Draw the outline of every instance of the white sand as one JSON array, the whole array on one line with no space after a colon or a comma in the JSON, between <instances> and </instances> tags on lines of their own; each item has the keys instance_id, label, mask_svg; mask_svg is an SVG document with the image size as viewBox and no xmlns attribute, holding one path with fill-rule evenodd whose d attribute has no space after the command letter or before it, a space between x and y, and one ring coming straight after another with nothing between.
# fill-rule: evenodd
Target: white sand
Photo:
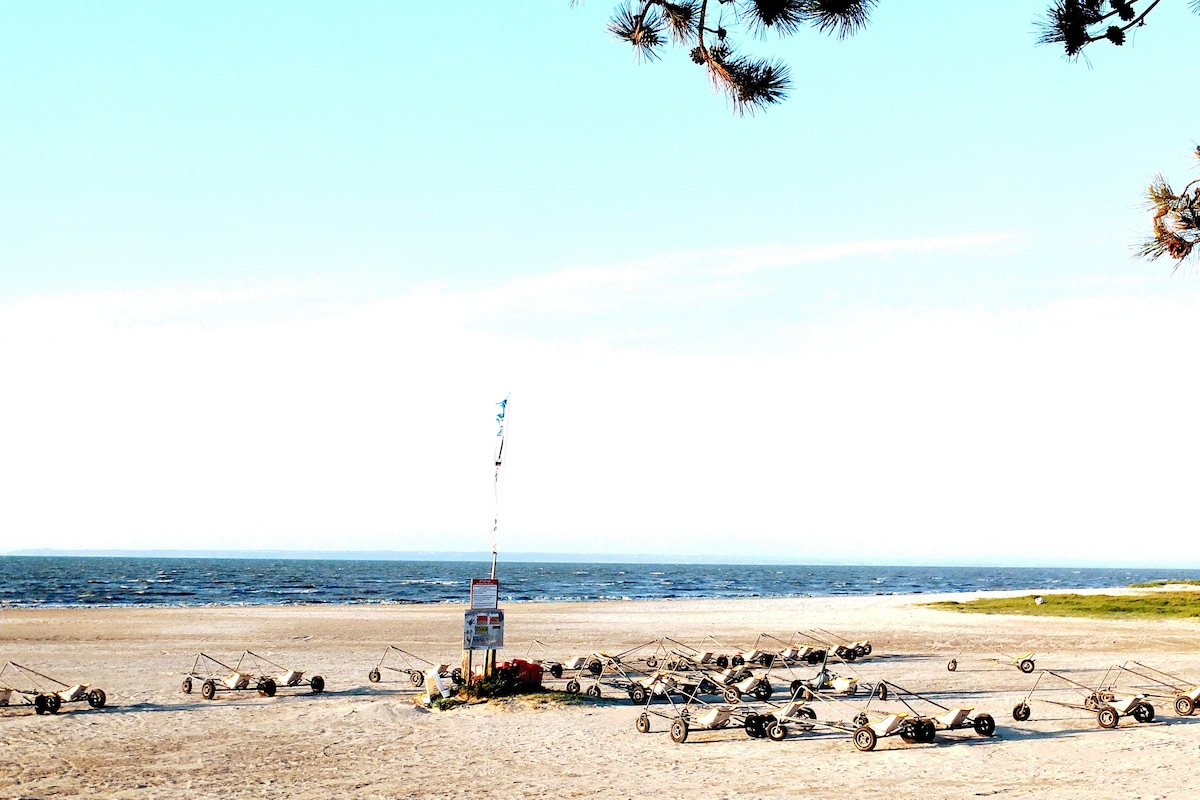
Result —
<instances>
[{"instance_id":1,"label":"white sand","mask_svg":"<svg viewBox=\"0 0 1200 800\"><path fill-rule=\"evenodd\" d=\"M1157 719L1146 725L1124 718L1116 730L1101 730L1093 715L1034 701L1032 720L1016 724L1010 712L1034 678L983 660L980 647L969 648L955 673L945 663L970 638L1010 652L1034 651L1038 667L1060 670L1086 683L1097 669L1132 658L1200 681L1200 624L1185 621L1129 622L960 615L920 608L931 596L580 604L508 605L506 658L526 655L525 643L538 638L560 659L599 648L614 652L666 635L700 646L705 636L747 650L761 631L780 636L818 626L873 641L874 655L852 666L865 682L883 679L994 715L1000 729L993 739L965 731L941 735L933 745L905 745L897 736L881 740L875 752L858 752L846 734L793 734L781 742L751 739L740 728L694 733L683 746L671 743L664 720L654 718L649 735L634 731L637 710L623 695L575 705L513 701L431 712L414 705L415 690L403 682L368 683L367 674L390 643L437 660L457 663L462 607L435 606L0 611L0 656L71 681L89 681L108 692L109 706L99 711L73 703L57 715L35 716L29 708L0 709L0 798L80 796L155 798L204 797L653 797L657 798L872 797L1199 797L1200 715L1177 718L1168 702L1156 699ZM180 692L180 682L199 650L232 661L245 649L325 677L328 693L282 692L269 700L251 692L219 695L213 702Z\"/></svg>"}]
</instances>

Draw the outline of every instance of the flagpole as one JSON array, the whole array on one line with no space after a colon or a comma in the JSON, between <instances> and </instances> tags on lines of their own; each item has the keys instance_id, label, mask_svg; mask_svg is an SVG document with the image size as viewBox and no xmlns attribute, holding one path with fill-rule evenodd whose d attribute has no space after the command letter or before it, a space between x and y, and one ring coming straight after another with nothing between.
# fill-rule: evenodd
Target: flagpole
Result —
<instances>
[{"instance_id":1,"label":"flagpole","mask_svg":"<svg viewBox=\"0 0 1200 800\"><path fill-rule=\"evenodd\" d=\"M492 554L490 578L495 581L497 577L498 543L499 498L499 486L504 454L506 418L507 407L511 395L507 395L504 399L497 404L501 408L495 418L499 428L497 434L498 440L496 445L495 456L494 491L494 514L491 543L492 547ZM496 662L496 650L490 649L485 652L484 673L486 677L493 674Z\"/></svg>"},{"instance_id":2,"label":"flagpole","mask_svg":"<svg viewBox=\"0 0 1200 800\"><path fill-rule=\"evenodd\" d=\"M511 394L498 403L500 410L496 417L499 428L497 435L498 440L495 452L494 493L494 517L491 541L492 547L492 554L490 578L494 580L497 576L498 544L499 494L499 485L504 453L506 417L507 407Z\"/></svg>"}]
</instances>

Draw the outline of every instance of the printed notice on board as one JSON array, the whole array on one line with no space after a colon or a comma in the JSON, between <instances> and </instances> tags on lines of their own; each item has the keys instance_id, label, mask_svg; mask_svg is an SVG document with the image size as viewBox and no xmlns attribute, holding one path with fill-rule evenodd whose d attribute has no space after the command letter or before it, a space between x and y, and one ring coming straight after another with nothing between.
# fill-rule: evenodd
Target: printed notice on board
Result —
<instances>
[{"instance_id":1,"label":"printed notice on board","mask_svg":"<svg viewBox=\"0 0 1200 800\"><path fill-rule=\"evenodd\" d=\"M498 579L477 579L471 580L470 593L470 609L498 609Z\"/></svg>"},{"instance_id":2,"label":"printed notice on board","mask_svg":"<svg viewBox=\"0 0 1200 800\"><path fill-rule=\"evenodd\" d=\"M503 645L504 634L503 611L497 609L485 610L472 609L465 612L464 619L464 631L463 650L486 650L501 649Z\"/></svg>"}]
</instances>

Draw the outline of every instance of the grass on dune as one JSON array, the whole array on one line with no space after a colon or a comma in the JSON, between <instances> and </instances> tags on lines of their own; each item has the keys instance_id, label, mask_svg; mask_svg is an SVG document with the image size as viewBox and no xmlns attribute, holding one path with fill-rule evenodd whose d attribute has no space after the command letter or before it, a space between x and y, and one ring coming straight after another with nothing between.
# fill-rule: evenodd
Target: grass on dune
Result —
<instances>
[{"instance_id":1,"label":"grass on dune","mask_svg":"<svg viewBox=\"0 0 1200 800\"><path fill-rule=\"evenodd\" d=\"M1200 579L1168 579L1164 580L1157 580L1141 583L1130 584L1128 588L1155 588L1170 585L1193 585L1200 586Z\"/></svg>"},{"instance_id":2,"label":"grass on dune","mask_svg":"<svg viewBox=\"0 0 1200 800\"><path fill-rule=\"evenodd\" d=\"M996 598L987 597L964 602L944 601L924 604L930 608L966 613L1003 614L1048 617L1145 618L1200 618L1200 592L1183 591L1179 592L1160 592L1125 596L1103 595L1058 594L1044 595L1044 604L1035 603L1036 595Z\"/></svg>"}]
</instances>

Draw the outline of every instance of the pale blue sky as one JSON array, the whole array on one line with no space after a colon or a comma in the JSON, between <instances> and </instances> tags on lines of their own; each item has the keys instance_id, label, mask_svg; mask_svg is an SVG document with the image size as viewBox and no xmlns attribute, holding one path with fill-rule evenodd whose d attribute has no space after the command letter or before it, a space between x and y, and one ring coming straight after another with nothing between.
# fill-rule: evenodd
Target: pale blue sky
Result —
<instances>
[{"instance_id":1,"label":"pale blue sky","mask_svg":"<svg viewBox=\"0 0 1200 800\"><path fill-rule=\"evenodd\" d=\"M4 3L0 39L0 367L2 371L0 548L181 546L479 550L489 541L492 402L513 392L514 442L505 488L502 549L794 556L796 560L1014 563L1047 559L1200 564L1192 497L1200 430L1191 411L1200 302L1195 274L1130 259L1131 244L1149 229L1140 194L1154 172L1191 180L1200 120L1174 74L1196 44L1200 21L1181 0L1164 2L1124 48L1093 45L1088 66L1033 43L1043 3L880 4L867 31L843 43L807 31L788 41L745 41L746 50L787 59L796 83L788 102L753 118L737 118L680 50L643 65L605 34L609 3L481 4L470 11L417 3ZM1145 535L1174 547L1118 558L1096 544Z\"/></svg>"}]
</instances>

